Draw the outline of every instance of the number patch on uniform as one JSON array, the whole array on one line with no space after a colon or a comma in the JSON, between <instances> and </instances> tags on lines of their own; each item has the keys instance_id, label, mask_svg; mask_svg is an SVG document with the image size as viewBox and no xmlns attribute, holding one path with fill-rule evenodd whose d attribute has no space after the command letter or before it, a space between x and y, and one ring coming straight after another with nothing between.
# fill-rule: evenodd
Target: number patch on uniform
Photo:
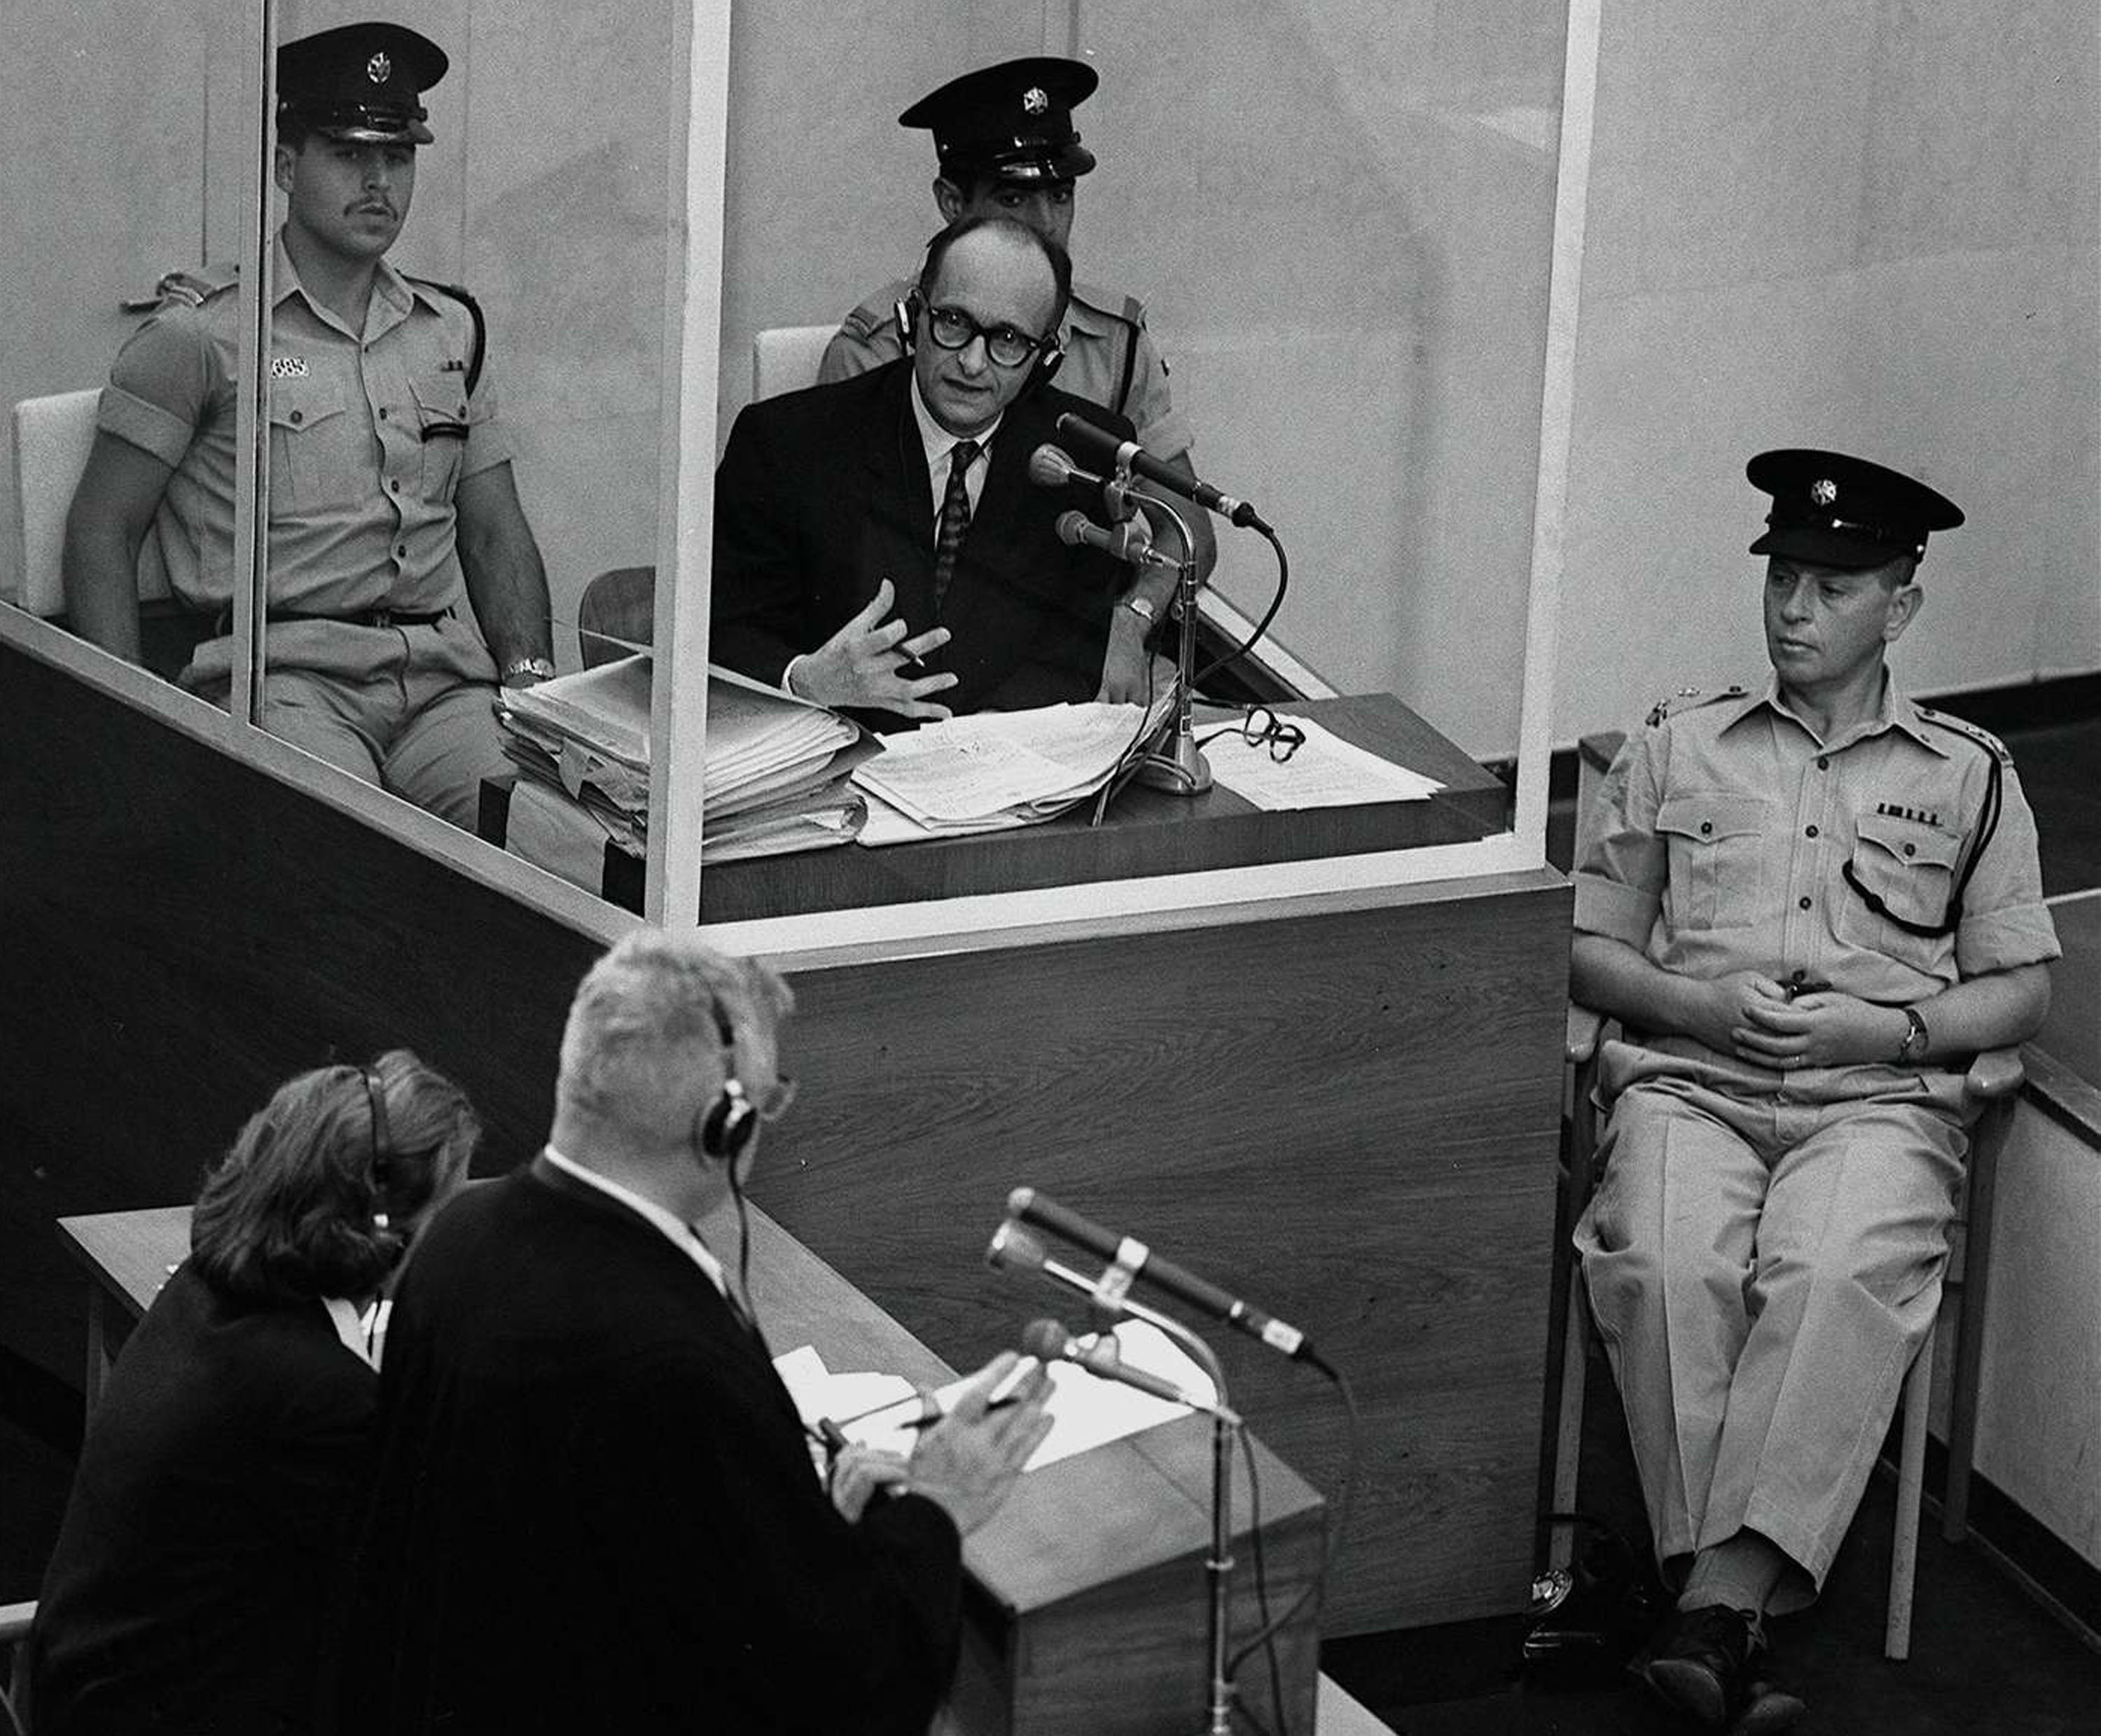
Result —
<instances>
[{"instance_id":1,"label":"number patch on uniform","mask_svg":"<svg viewBox=\"0 0 2101 1736\"><path fill-rule=\"evenodd\" d=\"M270 378L279 380L307 378L309 374L308 364L303 356L277 356L272 359Z\"/></svg>"}]
</instances>

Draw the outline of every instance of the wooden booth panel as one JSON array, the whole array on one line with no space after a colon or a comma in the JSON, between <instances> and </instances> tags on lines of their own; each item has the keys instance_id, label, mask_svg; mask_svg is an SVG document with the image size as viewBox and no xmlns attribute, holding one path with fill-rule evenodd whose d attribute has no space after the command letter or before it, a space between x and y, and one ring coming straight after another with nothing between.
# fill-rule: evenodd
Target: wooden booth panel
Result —
<instances>
[{"instance_id":1,"label":"wooden booth panel","mask_svg":"<svg viewBox=\"0 0 2101 1736\"><path fill-rule=\"evenodd\" d=\"M754 1195L793 1234L953 1363L978 1359L1054 1305L1051 1292L984 1270L981 1252L1011 1186L1026 1182L1153 1245L1303 1327L1352 1381L1365 1419L1357 1502L1325 1601L1325 1631L1351 1632L1519 1609L1528 1591L1544 1358L1568 893L1545 872L1464 887L1404 889L1376 908L803 972L788 1064L804 1085L794 1115L771 1132ZM489 1128L478 1173L496 1173L531 1153L544 1132L563 1014L595 942L7 646L0 646L0 723L14 748L0 764L0 941L8 963L0 1021L11 1060L0 1093L0 1334L6 1350L75 1380L84 1330L77 1283L50 1227L58 1216L185 1201L202 1166L284 1076L405 1042L463 1084ZM1330 1492L1344 1460L1342 1411L1317 1375L1215 1332L1234 1400L1288 1462Z\"/></svg>"}]
</instances>

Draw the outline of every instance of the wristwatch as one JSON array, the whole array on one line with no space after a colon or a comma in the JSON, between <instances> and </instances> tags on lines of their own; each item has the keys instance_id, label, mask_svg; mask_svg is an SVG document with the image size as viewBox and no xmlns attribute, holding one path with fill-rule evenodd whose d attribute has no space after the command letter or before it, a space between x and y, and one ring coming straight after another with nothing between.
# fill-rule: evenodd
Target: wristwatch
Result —
<instances>
[{"instance_id":1,"label":"wristwatch","mask_svg":"<svg viewBox=\"0 0 2101 1736\"><path fill-rule=\"evenodd\" d=\"M1907 1029L1898 1051L1896 1059L1900 1065L1913 1064L1924 1060L1930 1041L1930 1032L1916 1006L1906 1006L1903 1009L1907 1023Z\"/></svg>"},{"instance_id":2,"label":"wristwatch","mask_svg":"<svg viewBox=\"0 0 2101 1736\"><path fill-rule=\"evenodd\" d=\"M503 685L511 685L521 677L530 676L535 682L551 679L557 674L556 666L550 659L536 656L527 656L511 659L502 667L501 681Z\"/></svg>"},{"instance_id":3,"label":"wristwatch","mask_svg":"<svg viewBox=\"0 0 2101 1736\"><path fill-rule=\"evenodd\" d=\"M1121 599L1121 606L1127 609L1146 622L1149 629L1157 621L1157 612L1151 599L1143 595L1134 595Z\"/></svg>"}]
</instances>

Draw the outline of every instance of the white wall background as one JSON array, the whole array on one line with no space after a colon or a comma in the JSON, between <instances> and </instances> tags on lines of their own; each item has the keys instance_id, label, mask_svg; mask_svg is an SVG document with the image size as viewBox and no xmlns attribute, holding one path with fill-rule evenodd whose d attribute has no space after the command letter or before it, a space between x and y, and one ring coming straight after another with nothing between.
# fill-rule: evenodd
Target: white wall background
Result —
<instances>
[{"instance_id":1,"label":"white wall background","mask_svg":"<svg viewBox=\"0 0 2101 1736\"><path fill-rule=\"evenodd\" d=\"M1283 528L1295 564L1281 637L1346 688L1391 688L1477 754L1507 752L1514 735L1561 50L1557 11L1526 0L1186 0L1163 9L1073 0L744 0L734 16L723 426L748 390L750 335L762 325L830 319L909 262L933 224L928 142L893 125L896 111L956 68L1045 48L1093 55L1105 79L1079 120L1103 166L1083 184L1075 248L1082 277L1142 294L1198 430L1199 462ZM1901 654L1913 685L1939 691L2101 667L2101 404L2096 20L2089 0L1885 0L1838 9L1800 0L1606 0L1581 321L1556 740L1630 721L1663 689L1759 673L1748 543L1763 508L1741 475L1750 450L1789 442L1850 445L1926 475L1970 510L1972 526L1937 541L1924 575L1932 603ZM398 0L387 9L452 50L401 261L473 287L486 307L523 488L566 624L590 576L653 551L673 0ZM237 104L241 0L166 9L13 0L0 90L0 282L9 311L0 399L94 382L127 325L115 307L169 267L231 254L246 121ZM1258 541L1229 537L1221 585L1243 603L1266 596L1271 568ZM287 36L368 12L363 0L286 0ZM11 503L0 508L0 559L13 559Z\"/></svg>"},{"instance_id":2,"label":"white wall background","mask_svg":"<svg viewBox=\"0 0 2101 1736\"><path fill-rule=\"evenodd\" d=\"M1763 677L1755 586L1762 565L1744 552L1761 528L1766 500L1742 479L1745 457L1765 447L1797 444L1847 448L1922 475L1964 506L1971 523L1933 543L1921 575L1930 606L1899 649L1902 678L1925 691L2016 682L2101 666L2101 379L2096 379L2101 316L2101 27L2090 0L1886 0L1840 7L1807 0L1606 0L1581 327L1556 740L1634 722L1662 691Z\"/></svg>"}]
</instances>

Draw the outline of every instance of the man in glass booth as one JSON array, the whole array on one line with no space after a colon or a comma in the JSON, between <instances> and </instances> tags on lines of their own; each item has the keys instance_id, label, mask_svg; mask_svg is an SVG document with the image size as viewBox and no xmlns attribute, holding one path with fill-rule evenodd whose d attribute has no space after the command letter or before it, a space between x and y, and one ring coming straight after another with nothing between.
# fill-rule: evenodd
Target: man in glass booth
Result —
<instances>
[{"instance_id":1,"label":"man in glass booth","mask_svg":"<svg viewBox=\"0 0 2101 1736\"><path fill-rule=\"evenodd\" d=\"M910 351L875 371L749 404L736 416L716 479L711 656L728 667L820 705L855 711L875 728L979 711L1148 696L1147 638L1159 612L1159 568L1130 568L1106 552L1063 535L1099 497L1078 483L1044 487L1030 479L1032 455L1056 436L1056 417L1084 407L1048 381L1058 362L1059 316L1069 289L1069 264L1056 245L1012 219L971 218L944 230L931 245L920 276L896 310ZM1126 654L1134 660L1130 691L1112 688ZM1105 423L1127 437L1129 423L1095 409Z\"/></svg>"},{"instance_id":2,"label":"man in glass booth","mask_svg":"<svg viewBox=\"0 0 2101 1736\"><path fill-rule=\"evenodd\" d=\"M551 676L549 599L542 562L517 497L479 307L463 290L406 276L387 260L409 211L419 147L433 139L419 97L445 75L446 54L414 30L365 22L318 33L280 48L274 176L287 212L275 245L268 369L268 629L260 722L273 734L465 827L473 825L481 779L508 768L492 709L498 687ZM140 656L137 580L160 575L206 634L179 678L191 690L223 705L232 681L236 404L242 302L234 268L209 267L166 280L161 305L120 351L100 402L96 439L69 516L64 559L69 610L83 635L135 662Z\"/></svg>"},{"instance_id":3,"label":"man in glass booth","mask_svg":"<svg viewBox=\"0 0 2101 1736\"><path fill-rule=\"evenodd\" d=\"M1963 522L1951 501L1898 471L1838 453L1793 448L1753 458L1748 479L1772 497L1760 554L1768 681L1664 700L1613 762L1576 876L1572 992L1626 1027L1602 1051L1602 1180L1574 1234L1595 1319L1617 1377L1661 1568L1678 1593L1677 1613L1635 1668L1656 1694L1702 1727L1767 1732L1795 1722L1802 1703L1771 1685L1762 1661L1766 1617L1802 1609L1818 1595L1886 1431L1908 1366L1935 1319L1975 1104L1963 1089L1970 1056L2032 1036L2046 1013L2056 936L2041 895L2034 821L2004 747L1982 730L1912 700L1889 674L1886 654L1923 607L1917 573L1930 536Z\"/></svg>"},{"instance_id":4,"label":"man in glass booth","mask_svg":"<svg viewBox=\"0 0 2101 1736\"><path fill-rule=\"evenodd\" d=\"M1085 61L1033 55L984 68L950 80L899 115L900 126L931 132L938 164L931 192L944 224L970 216L1004 216L1024 223L1062 249L1070 250L1078 181L1098 165L1073 123L1073 111L1096 91L1099 75ZM1147 325L1145 307L1139 298L1076 282L1059 331L1065 360L1059 379L1063 390L1130 419L1139 443L1156 458L1190 475L1193 431L1172 401L1167 365ZM892 310L910 286L901 281L887 285L850 311L825 353L819 378L828 383L880 365L901 353ZM1215 542L1206 513L1186 509L1201 576L1208 576L1216 558ZM1162 546L1174 547L1174 532L1162 527Z\"/></svg>"}]
</instances>

